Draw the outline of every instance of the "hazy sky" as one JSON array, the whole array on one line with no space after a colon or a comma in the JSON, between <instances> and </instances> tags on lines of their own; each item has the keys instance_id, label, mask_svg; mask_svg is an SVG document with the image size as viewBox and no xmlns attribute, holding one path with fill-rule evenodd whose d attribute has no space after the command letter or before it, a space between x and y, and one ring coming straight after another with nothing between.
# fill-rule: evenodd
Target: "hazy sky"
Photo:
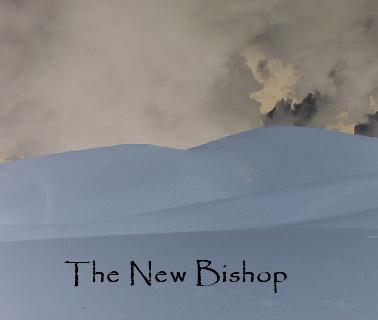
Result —
<instances>
[{"instance_id":1,"label":"hazy sky","mask_svg":"<svg viewBox=\"0 0 378 320\"><path fill-rule=\"evenodd\" d=\"M320 91L328 97L329 106L316 117L316 126L348 131L356 123L364 120L366 114L375 110L378 76L378 4L376 0L134 0L0 0L0 158L24 157L61 151L124 143L150 143L178 147L187 147L235 132L261 126L263 114L273 107L276 101L286 97L301 100L310 92Z\"/></svg>"}]
</instances>

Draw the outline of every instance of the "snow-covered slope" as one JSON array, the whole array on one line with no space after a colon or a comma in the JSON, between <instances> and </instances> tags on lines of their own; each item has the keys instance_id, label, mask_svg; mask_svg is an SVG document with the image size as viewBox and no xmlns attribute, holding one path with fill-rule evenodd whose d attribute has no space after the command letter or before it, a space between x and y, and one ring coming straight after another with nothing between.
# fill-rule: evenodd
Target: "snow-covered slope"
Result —
<instances>
[{"instance_id":1,"label":"snow-covered slope","mask_svg":"<svg viewBox=\"0 0 378 320\"><path fill-rule=\"evenodd\" d=\"M190 319L349 320L376 320L378 311L378 140L313 129L274 127L237 134L190 150L176 150L144 145L129 145L60 154L0 165L0 320L41 320ZM194 263L196 259L211 259L220 270L225 265L234 271L240 271L242 260L247 260L253 271L285 271L289 276L276 296L269 285L236 283L200 288L195 286ZM188 280L181 285L163 284L129 286L127 275L130 259L145 267L148 260L153 260L154 270L188 270ZM89 276L83 278L83 285L77 288L72 285L73 269L64 264L66 260L88 261L95 258L102 271L120 270L123 277L117 284L92 284Z\"/></svg>"},{"instance_id":2,"label":"snow-covered slope","mask_svg":"<svg viewBox=\"0 0 378 320\"><path fill-rule=\"evenodd\" d=\"M307 199L317 192L322 193L323 185L329 184L325 196L332 194L332 199L315 197L313 211L327 205L324 201L335 203L339 201L341 206L345 198L351 199L354 195L360 197L361 210L370 209L377 204L370 198L378 186L375 176L378 171L378 140L330 132L321 130L286 127L275 127L255 130L235 135L189 150L177 150L144 145L127 145L76 152L71 152L0 165L0 225L93 223L128 217L143 213L165 210L180 207L179 211L184 212L194 206L196 213L201 204L206 212L212 204L225 208L224 201L217 204L218 200L235 198L234 202L245 203L253 215L265 210L263 202L273 204L269 199L275 197L282 198L280 208L291 207L303 197ZM304 220L299 218L286 220L294 222ZM304 217L311 219L317 218L304 213ZM352 213L348 204L347 213ZM354 179L357 187L353 190ZM229 211L230 219L234 216ZM338 192L342 198L337 197Z\"/></svg>"}]
</instances>

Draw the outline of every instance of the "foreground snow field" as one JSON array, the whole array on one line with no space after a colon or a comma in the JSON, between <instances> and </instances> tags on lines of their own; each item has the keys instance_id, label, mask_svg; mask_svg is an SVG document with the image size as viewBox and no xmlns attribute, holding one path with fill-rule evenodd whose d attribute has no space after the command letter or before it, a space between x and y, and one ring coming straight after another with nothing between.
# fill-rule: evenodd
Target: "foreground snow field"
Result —
<instances>
[{"instance_id":1,"label":"foreground snow field","mask_svg":"<svg viewBox=\"0 0 378 320\"><path fill-rule=\"evenodd\" d=\"M350 230L286 228L272 229L268 228L250 231L213 232L101 237L0 243L1 262L0 319L28 319L33 320L102 319L246 319L299 320L338 319L342 320L376 319L378 312L378 249L378 237L378 232L373 230ZM289 278L279 286L278 294L274 294L271 285L253 284L223 284L202 288L194 286L194 263L196 259L211 259L219 268L226 264L235 270L240 270L241 260L245 258L253 271L285 271ZM145 270L148 260L152 260L154 270L188 270L190 278L181 285L157 284L148 287L139 281L136 287L129 286L128 273L128 262L135 259ZM79 287L73 288L73 268L63 263L66 259L83 261L95 259L99 268L105 271L118 270L123 272L120 284L92 284L84 271L81 275Z\"/></svg>"},{"instance_id":2,"label":"foreground snow field","mask_svg":"<svg viewBox=\"0 0 378 320\"><path fill-rule=\"evenodd\" d=\"M0 291L0 319L247 319L378 319L378 140L313 129L274 127L237 134L190 150L177 150L144 145L128 145L60 154L0 165L0 270L2 277ZM194 270L193 265L196 259L210 259L220 267L226 264L232 269L238 269L243 259L256 271L285 271L289 276L275 295L269 285L239 283L200 288L193 286L193 274L181 285L128 286L127 278L116 284L94 285L85 279L82 286L74 288L72 282L72 268L63 262L67 260L89 261L95 259L101 268L127 270L129 261L136 260L143 266L150 259L157 268Z\"/></svg>"}]
</instances>

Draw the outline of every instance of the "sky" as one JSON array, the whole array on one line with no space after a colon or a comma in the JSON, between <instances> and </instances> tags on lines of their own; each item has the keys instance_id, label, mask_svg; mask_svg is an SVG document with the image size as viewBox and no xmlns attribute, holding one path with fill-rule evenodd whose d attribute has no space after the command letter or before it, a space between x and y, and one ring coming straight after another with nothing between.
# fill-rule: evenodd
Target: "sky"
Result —
<instances>
[{"instance_id":1,"label":"sky","mask_svg":"<svg viewBox=\"0 0 378 320\"><path fill-rule=\"evenodd\" d=\"M320 93L310 118L300 122L306 125L352 133L354 125L374 118L366 116L375 112L378 90L378 3L374 0L149 0L0 0L0 160L24 158L50 153L127 143L148 143L180 148L186 148L237 132L267 125L266 115L283 98L283 105L299 103L310 93ZM301 112L276 112L272 120L274 124L291 123Z\"/></svg>"}]
</instances>

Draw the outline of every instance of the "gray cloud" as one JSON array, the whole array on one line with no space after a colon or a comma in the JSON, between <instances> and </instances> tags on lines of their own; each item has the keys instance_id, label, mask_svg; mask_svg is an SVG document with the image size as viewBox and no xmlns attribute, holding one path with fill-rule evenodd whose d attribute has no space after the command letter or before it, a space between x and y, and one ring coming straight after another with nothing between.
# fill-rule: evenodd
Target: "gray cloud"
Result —
<instances>
[{"instance_id":1,"label":"gray cloud","mask_svg":"<svg viewBox=\"0 0 378 320\"><path fill-rule=\"evenodd\" d=\"M59 4L55 1L1 1L2 23L0 30L1 55L0 63L6 71L0 77L3 93L0 99L0 151L6 154L26 156L44 153L122 143L135 142L154 143L181 147L203 142L231 131L246 129L259 123L253 118L258 112L258 105L249 100L249 93L259 86L246 65L235 63L236 55L241 59L241 41L232 41L231 47L222 43L227 39L216 39L216 29L203 20L192 22L195 11L203 5L193 0L189 5L180 5L175 1L77 1L69 0Z\"/></svg>"},{"instance_id":2,"label":"gray cloud","mask_svg":"<svg viewBox=\"0 0 378 320\"><path fill-rule=\"evenodd\" d=\"M259 126L262 122L258 104L249 98L250 93L262 87L246 67L241 51L249 46L261 48L271 57L292 65L302 77L293 90L295 97L303 98L310 92L318 91L328 98L327 111L313 118L312 124L322 126L337 122L341 111L348 113L346 123L362 122L365 114L371 112L369 97L378 93L377 2L370 0L321 0L317 1L285 0L252 1L248 0L190 0L183 2L171 0L121 1L82 0L78 1L28 0L9 1L1 0L0 11L0 152L10 155L30 156L38 154L121 143L140 142L185 147L237 131ZM268 61L261 61L257 71L269 76Z\"/></svg>"},{"instance_id":3,"label":"gray cloud","mask_svg":"<svg viewBox=\"0 0 378 320\"><path fill-rule=\"evenodd\" d=\"M257 65L256 72L264 79L268 79L272 77L271 71L269 69L268 63L268 59L263 59L265 60L260 60Z\"/></svg>"}]
</instances>

